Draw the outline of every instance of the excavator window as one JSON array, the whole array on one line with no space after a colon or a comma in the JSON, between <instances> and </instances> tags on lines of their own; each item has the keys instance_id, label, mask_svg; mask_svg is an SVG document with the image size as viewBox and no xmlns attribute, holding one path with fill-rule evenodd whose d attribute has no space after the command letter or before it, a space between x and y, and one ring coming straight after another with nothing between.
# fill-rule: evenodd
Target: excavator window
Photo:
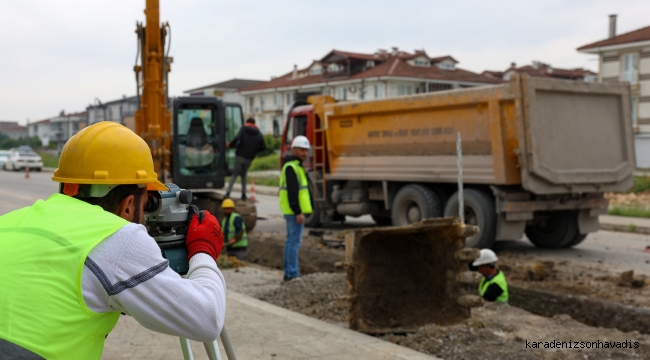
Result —
<instances>
[{"instance_id":1,"label":"excavator window","mask_svg":"<svg viewBox=\"0 0 650 360\"><path fill-rule=\"evenodd\" d=\"M180 109L178 112L178 141L180 173L183 175L216 175L218 171L218 159L217 148L215 147L217 135L215 129L215 116L212 109L208 108L201 108L197 109Z\"/></svg>"},{"instance_id":2,"label":"excavator window","mask_svg":"<svg viewBox=\"0 0 650 360\"><path fill-rule=\"evenodd\" d=\"M243 125L243 119L242 110L239 105L230 105L226 104L225 108L226 130L226 142L231 142L237 134ZM227 149L226 152L226 160L228 164L228 168L232 169L234 166L235 155L236 149Z\"/></svg>"}]
</instances>

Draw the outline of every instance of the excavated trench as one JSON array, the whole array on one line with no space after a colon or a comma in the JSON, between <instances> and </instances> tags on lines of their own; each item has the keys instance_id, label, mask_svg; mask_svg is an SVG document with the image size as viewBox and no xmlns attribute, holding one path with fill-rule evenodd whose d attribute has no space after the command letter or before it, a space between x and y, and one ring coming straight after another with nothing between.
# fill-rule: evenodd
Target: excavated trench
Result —
<instances>
[{"instance_id":1,"label":"excavated trench","mask_svg":"<svg viewBox=\"0 0 650 360\"><path fill-rule=\"evenodd\" d=\"M423 237L398 235L384 239L370 235L366 244L357 247L356 255L364 258L369 267L363 270L365 281L355 288L350 288L350 281L361 269L348 270L348 288L352 290L349 318L351 327L362 331L375 330L400 329L401 324L416 323L422 319L432 323L447 324L468 317L464 309L456 307L454 299L449 294L456 293L455 285L449 285L449 279L455 277L460 267L450 259L440 259L430 254L439 253L441 249L434 249ZM610 300L604 300L589 296L570 294L519 286L510 285L510 304L538 315L550 317L567 313L574 319L588 325L650 334L650 308L634 306ZM349 264L350 251L346 261L346 252L343 247L335 248L323 245L320 237L305 235L299 256L300 268L303 275L321 272L329 273L347 271L340 264ZM252 232L249 236L249 261L272 268L283 269L284 235L277 233L260 233ZM382 299L381 295L389 292L391 301L402 301L412 304L411 311L399 313L394 316L383 316L381 311L391 308L391 304ZM431 302L447 308L442 312L422 314L418 309L426 309ZM378 323L368 324L354 325L354 320L370 316ZM404 246L405 241L410 241L412 246ZM468 290L473 290L473 286L464 286ZM405 296L406 292L418 295ZM444 289L444 291L435 291L431 289ZM441 273L442 268L450 270ZM450 253L446 250L441 253Z\"/></svg>"}]
</instances>

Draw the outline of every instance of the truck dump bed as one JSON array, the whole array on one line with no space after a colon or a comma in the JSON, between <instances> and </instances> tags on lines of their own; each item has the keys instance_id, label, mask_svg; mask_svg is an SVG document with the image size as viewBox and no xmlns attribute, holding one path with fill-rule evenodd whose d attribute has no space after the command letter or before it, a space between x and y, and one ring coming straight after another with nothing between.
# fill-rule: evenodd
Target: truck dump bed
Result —
<instances>
[{"instance_id":1,"label":"truck dump bed","mask_svg":"<svg viewBox=\"0 0 650 360\"><path fill-rule=\"evenodd\" d=\"M362 180L418 182L453 182L457 180L455 135L460 131L463 141L463 179L468 183L502 185L518 185L536 194L580 193L628 190L632 184L632 174L635 168L632 126L630 120L630 95L628 86L620 84L599 84L515 76L511 82L500 85L431 93L385 100L344 103L315 103L316 114L322 114L326 131L327 151L330 170L327 178L333 180Z\"/></svg>"}]
</instances>

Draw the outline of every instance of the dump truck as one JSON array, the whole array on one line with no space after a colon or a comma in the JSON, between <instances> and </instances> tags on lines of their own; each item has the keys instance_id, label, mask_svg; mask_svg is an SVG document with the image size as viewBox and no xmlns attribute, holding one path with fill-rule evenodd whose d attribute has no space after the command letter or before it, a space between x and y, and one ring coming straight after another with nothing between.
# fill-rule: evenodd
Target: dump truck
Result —
<instances>
[{"instance_id":1,"label":"dump truck","mask_svg":"<svg viewBox=\"0 0 650 360\"><path fill-rule=\"evenodd\" d=\"M522 76L499 85L459 89L377 100L354 102L338 102L328 96L308 97L309 104L294 107L288 115L283 134L283 154L288 153L291 139L298 134L308 136L313 147L305 164L311 183L315 211L307 220L308 227L344 220L346 216L370 215L380 225L404 226L424 219L459 215L456 138L461 133L465 222L480 227L480 232L466 241L469 247L491 248L496 240L517 240L525 234L536 246L548 248L574 247L599 228L598 216L607 212L608 202L603 193L629 190L632 186L635 161L632 124L630 120L630 90L628 85L591 83Z\"/></svg>"}]
</instances>

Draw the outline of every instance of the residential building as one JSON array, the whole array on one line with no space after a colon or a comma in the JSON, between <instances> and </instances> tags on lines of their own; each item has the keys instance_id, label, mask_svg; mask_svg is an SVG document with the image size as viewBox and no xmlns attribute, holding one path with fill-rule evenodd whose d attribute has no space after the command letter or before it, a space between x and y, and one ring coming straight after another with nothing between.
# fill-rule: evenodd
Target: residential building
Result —
<instances>
[{"instance_id":1,"label":"residential building","mask_svg":"<svg viewBox=\"0 0 650 360\"><path fill-rule=\"evenodd\" d=\"M533 61L532 65L527 65L519 67L513 62L509 68L504 71L491 71L487 70L482 73L482 75L507 81L515 74L525 74L537 77L544 77L568 80L572 80L588 82L596 82L598 79L598 74L587 69L580 68L570 69L565 69L553 67L551 65L538 61Z\"/></svg>"},{"instance_id":2,"label":"residential building","mask_svg":"<svg viewBox=\"0 0 650 360\"><path fill-rule=\"evenodd\" d=\"M243 108L244 104L244 97L239 93L239 89L264 83L266 82L259 80L239 79L235 78L230 80L189 90L184 91L184 94L191 96L212 96L217 97L226 102L239 103Z\"/></svg>"},{"instance_id":3,"label":"residential building","mask_svg":"<svg viewBox=\"0 0 650 360\"><path fill-rule=\"evenodd\" d=\"M86 112L69 113L67 114L62 110L59 115L52 118L28 124L28 131L30 136L39 136L44 147L51 142L57 143L59 153L68 139L74 135L80 130L87 126L88 122Z\"/></svg>"},{"instance_id":4,"label":"residential building","mask_svg":"<svg viewBox=\"0 0 650 360\"><path fill-rule=\"evenodd\" d=\"M138 107L138 98L135 96L128 97L125 95L120 99L111 101L104 103L96 100L97 104L89 105L86 110L88 117L89 124L92 124L103 121L113 121L121 124L133 129L135 128L134 114Z\"/></svg>"},{"instance_id":5,"label":"residential building","mask_svg":"<svg viewBox=\"0 0 650 360\"><path fill-rule=\"evenodd\" d=\"M631 120L635 133L635 142L637 166L643 168L650 168L650 26L639 29L619 35L616 34L616 15L609 15L609 35L607 39L602 40L579 47L577 50L582 53L598 55L599 63L599 81L604 83L615 82L625 82L630 84L631 90Z\"/></svg>"},{"instance_id":6,"label":"residential building","mask_svg":"<svg viewBox=\"0 0 650 360\"><path fill-rule=\"evenodd\" d=\"M246 117L255 117L263 133L279 134L288 113L295 102L304 101L311 95L323 94L330 95L339 101L350 101L369 100L436 91L501 83L502 80L471 72L457 67L458 61L451 56L430 57L424 50L416 50L412 53L404 52L393 46L391 53L381 49L373 54L356 53L333 50L319 60L313 61L307 68L299 69L295 64L293 71L267 82L240 89L240 93L246 98L244 109Z\"/></svg>"},{"instance_id":7,"label":"residential building","mask_svg":"<svg viewBox=\"0 0 650 360\"><path fill-rule=\"evenodd\" d=\"M0 132L8 136L13 139L17 140L23 138L24 138L28 135L27 128L18 124L18 122L8 121L0 121Z\"/></svg>"}]
</instances>

